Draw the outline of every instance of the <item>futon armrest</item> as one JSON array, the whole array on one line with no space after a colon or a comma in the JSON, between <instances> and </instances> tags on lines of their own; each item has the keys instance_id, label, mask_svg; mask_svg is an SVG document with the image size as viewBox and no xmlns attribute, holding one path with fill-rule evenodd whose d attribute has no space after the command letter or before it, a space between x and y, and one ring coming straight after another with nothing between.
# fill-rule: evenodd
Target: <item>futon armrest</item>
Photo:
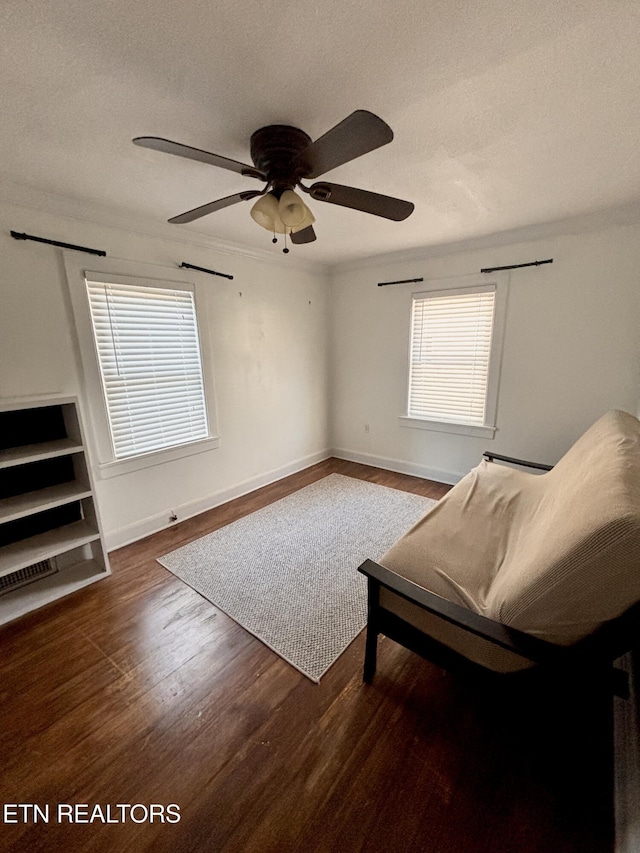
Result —
<instances>
[{"instance_id":1,"label":"futon armrest","mask_svg":"<svg viewBox=\"0 0 640 853\"><path fill-rule=\"evenodd\" d=\"M377 583L425 610L455 625L496 645L523 656L537 663L560 663L568 652L566 647L558 646L495 621L441 597L371 560L367 560L357 569L369 578L369 584Z\"/></svg>"},{"instance_id":2,"label":"futon armrest","mask_svg":"<svg viewBox=\"0 0 640 853\"><path fill-rule=\"evenodd\" d=\"M527 461L499 454L489 451L485 451L482 456L489 461L493 461L496 460L528 467L535 469L546 471L550 471L554 466L541 463Z\"/></svg>"}]
</instances>

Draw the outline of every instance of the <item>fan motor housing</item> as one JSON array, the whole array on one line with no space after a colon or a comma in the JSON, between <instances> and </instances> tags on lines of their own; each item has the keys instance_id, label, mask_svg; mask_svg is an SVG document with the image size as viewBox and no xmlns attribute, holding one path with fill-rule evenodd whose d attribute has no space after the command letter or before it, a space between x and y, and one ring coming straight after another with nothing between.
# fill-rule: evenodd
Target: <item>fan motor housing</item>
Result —
<instances>
[{"instance_id":1,"label":"fan motor housing","mask_svg":"<svg viewBox=\"0 0 640 853\"><path fill-rule=\"evenodd\" d=\"M275 189L294 187L310 170L309 164L305 162L304 157L297 158L312 142L311 138L303 131L294 127L282 125L272 125L261 128L251 135L250 146L251 157L255 166L267 175L267 179L272 183Z\"/></svg>"}]
</instances>

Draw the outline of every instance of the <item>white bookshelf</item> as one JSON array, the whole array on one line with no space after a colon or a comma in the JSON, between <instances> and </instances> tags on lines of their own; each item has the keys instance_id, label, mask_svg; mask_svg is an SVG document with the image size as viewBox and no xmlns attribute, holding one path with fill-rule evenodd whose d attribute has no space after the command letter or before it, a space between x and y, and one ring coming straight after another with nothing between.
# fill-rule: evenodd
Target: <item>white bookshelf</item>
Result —
<instances>
[{"instance_id":1,"label":"white bookshelf","mask_svg":"<svg viewBox=\"0 0 640 853\"><path fill-rule=\"evenodd\" d=\"M0 625L109 575L110 571L96 504L92 477L76 398L57 398L27 402L0 404Z\"/></svg>"}]
</instances>

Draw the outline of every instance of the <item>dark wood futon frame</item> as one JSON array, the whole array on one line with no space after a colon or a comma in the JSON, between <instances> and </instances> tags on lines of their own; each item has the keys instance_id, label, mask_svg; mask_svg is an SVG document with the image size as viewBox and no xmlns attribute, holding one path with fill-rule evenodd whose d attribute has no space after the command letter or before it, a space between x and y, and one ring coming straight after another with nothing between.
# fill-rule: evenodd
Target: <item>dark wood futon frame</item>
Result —
<instances>
[{"instance_id":1,"label":"dark wood futon frame","mask_svg":"<svg viewBox=\"0 0 640 853\"><path fill-rule=\"evenodd\" d=\"M634 647L640 638L640 602L619 617L603 625L595 632L571 646L559 646L480 615L430 592L398 574L371 560L367 560L358 568L368 579L368 615L364 669L364 682L371 683L376 671L378 635L383 634L407 648L446 669L472 678L491 679L510 683L549 677L565 684L569 682L604 686L608 692L626 699L629 695L628 675L614 665L614 661ZM421 631L381 605L380 590L384 587L422 609L484 640L522 656L533 662L534 666L514 673L498 673L470 660ZM484 458L545 471L552 470L551 466L486 452Z\"/></svg>"}]
</instances>

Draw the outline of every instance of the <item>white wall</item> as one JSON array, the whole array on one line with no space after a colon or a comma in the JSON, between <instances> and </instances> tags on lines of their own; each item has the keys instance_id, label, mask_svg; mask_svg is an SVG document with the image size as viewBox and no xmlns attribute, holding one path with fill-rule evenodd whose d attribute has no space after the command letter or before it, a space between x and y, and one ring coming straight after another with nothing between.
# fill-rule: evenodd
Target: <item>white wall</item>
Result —
<instances>
[{"instance_id":1,"label":"white wall","mask_svg":"<svg viewBox=\"0 0 640 853\"><path fill-rule=\"evenodd\" d=\"M217 449L97 482L98 500L109 546L113 547L167 525L170 508L182 518L325 458L328 446L327 401L327 277L302 266L291 256L270 262L214 249L207 245L129 231L15 205L0 206L0 399L41 395L76 394L83 398L82 377L76 353L75 332L60 249L11 239L10 229L106 250L108 256L174 267L182 261L234 274L234 281L194 272L196 287L205 295L207 322L211 342L220 442Z\"/></svg>"},{"instance_id":2,"label":"white wall","mask_svg":"<svg viewBox=\"0 0 640 853\"><path fill-rule=\"evenodd\" d=\"M10 238L10 229L105 249L109 256L173 267L182 260L235 274L233 281L195 273L196 286L206 294L207 324L211 338L220 439L218 449L98 482L98 499L111 547L165 526L170 508L182 518L322 459L332 445L338 455L452 482L476 464L483 449L552 462L606 409L616 407L637 413L640 401L640 225L627 225L506 246L413 259L381 258L337 269L330 284L325 273L298 264L292 256L267 262L180 237L154 236L8 203L0 207L0 399L56 394L83 394L61 250ZM379 281L419 277L427 279L476 274L481 267L524 262L553 256L554 264L517 271L511 277L495 441L399 427L398 418L406 406L407 333L412 286L376 287Z\"/></svg>"},{"instance_id":3,"label":"white wall","mask_svg":"<svg viewBox=\"0 0 640 853\"><path fill-rule=\"evenodd\" d=\"M640 316L640 225L628 226L435 257L410 260L380 259L336 269L332 280L331 381L332 444L338 456L454 482L476 464L485 449L553 464L592 422L610 407L637 413L640 391L639 342ZM478 273L484 267L521 263L552 257L553 264L511 272L496 437L491 440L399 427L398 416L406 412L407 341L411 295L420 285L377 286L377 282L422 277L426 280Z\"/></svg>"}]
</instances>

